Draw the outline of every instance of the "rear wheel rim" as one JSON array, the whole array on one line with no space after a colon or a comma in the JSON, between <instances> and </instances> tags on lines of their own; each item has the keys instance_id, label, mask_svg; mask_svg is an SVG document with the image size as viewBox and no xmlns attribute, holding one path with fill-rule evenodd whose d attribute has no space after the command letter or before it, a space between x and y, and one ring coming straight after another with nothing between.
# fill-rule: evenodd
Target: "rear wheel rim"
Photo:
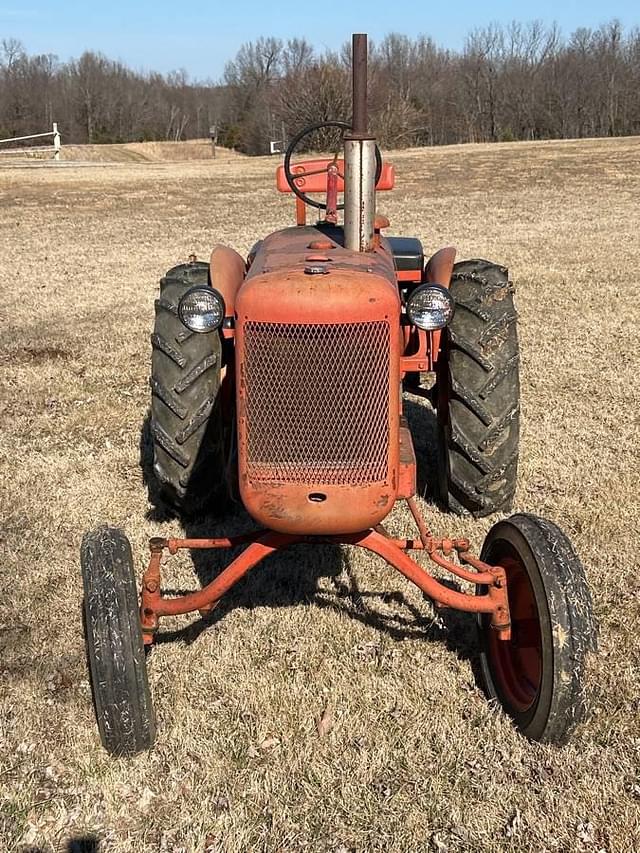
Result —
<instances>
[{"instance_id":1,"label":"rear wheel rim","mask_svg":"<svg viewBox=\"0 0 640 853\"><path fill-rule=\"evenodd\" d=\"M501 640L496 631L487 623L487 653L495 686L502 699L518 714L524 714L534 706L540 692L543 668L543 653L539 614L534 590L524 564L518 555L509 549L511 553L506 554L497 561L506 571L511 624L511 640Z\"/></svg>"}]
</instances>

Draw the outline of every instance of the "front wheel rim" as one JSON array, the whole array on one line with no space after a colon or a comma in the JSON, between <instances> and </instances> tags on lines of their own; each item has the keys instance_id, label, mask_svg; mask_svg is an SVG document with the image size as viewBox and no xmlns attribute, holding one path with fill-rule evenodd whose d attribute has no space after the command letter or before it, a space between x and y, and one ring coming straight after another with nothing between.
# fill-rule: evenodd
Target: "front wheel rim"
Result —
<instances>
[{"instance_id":1,"label":"front wheel rim","mask_svg":"<svg viewBox=\"0 0 640 853\"><path fill-rule=\"evenodd\" d=\"M501 640L492 628L488 616L485 622L487 637L486 650L492 675L497 692L513 711L519 714L527 713L534 705L539 695L542 682L543 656L540 622L534 590L523 562L515 553L501 558L498 562L506 571L508 596L511 621L511 640Z\"/></svg>"}]
</instances>

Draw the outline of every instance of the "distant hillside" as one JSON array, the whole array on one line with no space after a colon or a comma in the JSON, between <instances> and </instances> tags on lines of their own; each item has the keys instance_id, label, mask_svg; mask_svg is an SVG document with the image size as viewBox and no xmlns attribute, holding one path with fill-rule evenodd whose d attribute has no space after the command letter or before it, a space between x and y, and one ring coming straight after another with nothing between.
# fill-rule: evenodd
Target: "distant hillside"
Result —
<instances>
[{"instance_id":1,"label":"distant hillside","mask_svg":"<svg viewBox=\"0 0 640 853\"><path fill-rule=\"evenodd\" d=\"M212 148L208 139L179 142L150 142L115 144L105 144L63 145L61 155L62 160L93 162L171 162L193 160L212 160ZM245 156L238 153L216 145L216 158L226 160Z\"/></svg>"}]
</instances>

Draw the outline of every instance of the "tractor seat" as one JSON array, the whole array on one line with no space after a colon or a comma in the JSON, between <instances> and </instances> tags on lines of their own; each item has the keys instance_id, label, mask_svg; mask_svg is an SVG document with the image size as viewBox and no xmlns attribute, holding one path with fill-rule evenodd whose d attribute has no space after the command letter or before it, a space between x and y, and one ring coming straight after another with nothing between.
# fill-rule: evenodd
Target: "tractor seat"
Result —
<instances>
[{"instance_id":1,"label":"tractor seat","mask_svg":"<svg viewBox=\"0 0 640 853\"><path fill-rule=\"evenodd\" d=\"M325 193L327 189L327 174L326 169L334 160L325 158L298 162L291 166L292 173L300 176L295 178L296 184L303 193ZM382 167L380 178L376 186L377 191L389 190L393 189L395 182L395 171L393 165L385 162ZM279 192L290 193L291 189L286 179L284 165L279 165L276 172L276 185ZM340 173L344 175L344 160L340 159L335 162ZM339 176L338 181L338 193L344 193L344 181ZM305 175L312 172L316 174Z\"/></svg>"}]
</instances>

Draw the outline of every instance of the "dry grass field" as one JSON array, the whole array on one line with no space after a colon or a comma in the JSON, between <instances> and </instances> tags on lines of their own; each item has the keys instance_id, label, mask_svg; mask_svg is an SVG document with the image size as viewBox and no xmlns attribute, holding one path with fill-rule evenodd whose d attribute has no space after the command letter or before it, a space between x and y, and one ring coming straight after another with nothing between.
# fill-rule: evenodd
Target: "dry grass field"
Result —
<instances>
[{"instance_id":1,"label":"dry grass field","mask_svg":"<svg viewBox=\"0 0 640 853\"><path fill-rule=\"evenodd\" d=\"M462 257L489 257L509 266L520 312L523 430L516 508L547 515L566 528L586 566L600 625L600 648L589 664L590 717L563 750L530 744L487 702L476 684L473 620L437 613L403 579L376 559L348 549L302 546L263 564L225 600L205 629L190 616L168 622L148 664L160 731L154 751L133 760L112 760L100 747L91 704L82 632L79 545L84 530L105 521L126 527L141 570L148 536L181 533L179 521L156 520L140 468L140 437L149 402L150 331L158 279L166 268L194 253L203 259L218 240L246 252L255 238L292 221L293 204L274 190L275 160L242 158L20 169L0 165L0 851L97 850L138 853L293 851L344 853L372 851L640 851L640 568L639 564L640 374L640 139L455 147L394 153L399 187L378 201L395 234L418 235L429 251L453 241ZM478 548L493 518L477 522L445 516L426 498L422 504L435 531L469 535ZM167 583L179 589L199 582L187 557L174 563ZM248 529L250 521L241 513L199 527L219 533ZM420 448L428 442L428 413L416 407L411 414ZM397 508L388 525L398 532L409 530L408 513ZM199 567L201 581L220 565L213 559Z\"/></svg>"},{"instance_id":2,"label":"dry grass field","mask_svg":"<svg viewBox=\"0 0 640 853\"><path fill-rule=\"evenodd\" d=\"M177 162L212 159L212 147L209 139L194 139L183 142L161 141L136 142L117 144L63 144L60 155L60 163L76 162L81 164L94 163L126 163ZM2 152L2 163L11 162L21 165L52 161L52 149L41 149L37 147L32 149L28 148L21 149L17 148ZM216 145L215 157L218 162L243 158L239 153Z\"/></svg>"},{"instance_id":3,"label":"dry grass field","mask_svg":"<svg viewBox=\"0 0 640 853\"><path fill-rule=\"evenodd\" d=\"M62 161L140 163L159 161L178 162L194 160L212 159L211 142L207 139L196 139L183 142L162 141L158 142L138 142L119 144L91 145L64 145L61 152ZM235 160L243 156L217 145L216 150L216 160Z\"/></svg>"}]
</instances>

